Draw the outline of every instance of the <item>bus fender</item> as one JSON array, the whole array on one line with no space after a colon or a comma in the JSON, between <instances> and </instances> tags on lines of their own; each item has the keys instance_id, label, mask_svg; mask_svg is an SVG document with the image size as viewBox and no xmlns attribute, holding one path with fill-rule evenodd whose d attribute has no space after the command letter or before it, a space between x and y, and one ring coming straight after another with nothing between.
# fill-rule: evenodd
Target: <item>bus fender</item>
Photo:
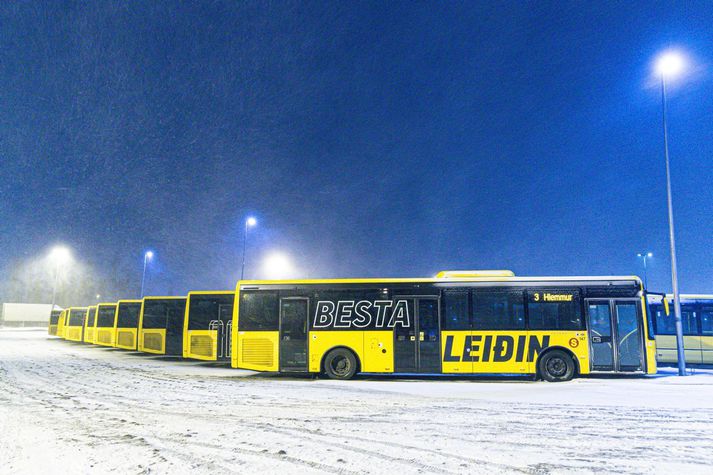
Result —
<instances>
[{"instance_id":1,"label":"bus fender","mask_svg":"<svg viewBox=\"0 0 713 475\"><path fill-rule=\"evenodd\" d=\"M361 369L361 363L358 352L352 348L348 346L344 345L339 345L328 348L323 354L320 363L320 372L324 372L324 365L326 357L330 352L336 349L344 349L352 352L356 360L357 364L357 374Z\"/></svg>"},{"instance_id":2,"label":"bus fender","mask_svg":"<svg viewBox=\"0 0 713 475\"><path fill-rule=\"evenodd\" d=\"M580 365L579 360L575 354L568 348L557 345L548 347L538 354L537 359L535 363L535 371L537 376L540 377L539 370L539 363L541 358L548 353L554 350L560 350L565 352L571 357L574 362L575 368L575 377L581 374L580 371Z\"/></svg>"}]
</instances>

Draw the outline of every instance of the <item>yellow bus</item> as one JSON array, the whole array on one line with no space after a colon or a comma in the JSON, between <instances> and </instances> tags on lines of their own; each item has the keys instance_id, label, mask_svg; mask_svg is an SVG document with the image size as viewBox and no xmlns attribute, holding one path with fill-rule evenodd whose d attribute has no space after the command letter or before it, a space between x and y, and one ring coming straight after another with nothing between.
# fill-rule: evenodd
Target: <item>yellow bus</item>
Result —
<instances>
[{"instance_id":1,"label":"yellow bus","mask_svg":"<svg viewBox=\"0 0 713 475\"><path fill-rule=\"evenodd\" d=\"M48 328L48 334L52 336L57 336L57 332L58 324L59 317L62 312L61 310L52 310L51 313Z\"/></svg>"},{"instance_id":2,"label":"yellow bus","mask_svg":"<svg viewBox=\"0 0 713 475\"><path fill-rule=\"evenodd\" d=\"M713 364L713 295L691 294L682 294L680 298L685 356L686 362L690 364ZM677 348L673 296L668 293L665 303L662 295L648 295L656 339L658 363L678 363Z\"/></svg>"},{"instance_id":3,"label":"yellow bus","mask_svg":"<svg viewBox=\"0 0 713 475\"><path fill-rule=\"evenodd\" d=\"M597 373L654 374L656 370L654 335L647 317L644 291L639 277L516 277L510 271L444 271L434 278L408 279L354 279L251 281L238 281L234 311L232 367L287 373L323 373L334 379L350 379L357 373L443 374L526 374L552 381L566 381L576 376Z\"/></svg>"},{"instance_id":4,"label":"yellow bus","mask_svg":"<svg viewBox=\"0 0 713 475\"><path fill-rule=\"evenodd\" d=\"M101 303L97 305L97 313L94 340L94 344L105 346L113 347L115 343L115 333L117 306L117 303Z\"/></svg>"},{"instance_id":5,"label":"yellow bus","mask_svg":"<svg viewBox=\"0 0 713 475\"><path fill-rule=\"evenodd\" d=\"M64 334L65 322L67 317L67 313L68 311L66 309L61 311L59 317L58 316L57 331L56 336L63 338L64 338Z\"/></svg>"},{"instance_id":6,"label":"yellow bus","mask_svg":"<svg viewBox=\"0 0 713 475\"><path fill-rule=\"evenodd\" d=\"M183 357L209 361L220 361L229 362L231 354L231 343L233 307L235 291L195 291L188 293L186 305L183 338Z\"/></svg>"},{"instance_id":7,"label":"yellow bus","mask_svg":"<svg viewBox=\"0 0 713 475\"><path fill-rule=\"evenodd\" d=\"M115 326L115 347L130 350L137 350L137 339L139 320L141 310L142 300L119 300L118 305L117 316Z\"/></svg>"},{"instance_id":8,"label":"yellow bus","mask_svg":"<svg viewBox=\"0 0 713 475\"><path fill-rule=\"evenodd\" d=\"M95 342L96 320L97 306L89 306L88 309L85 322L84 335L83 342L92 344Z\"/></svg>"},{"instance_id":9,"label":"yellow bus","mask_svg":"<svg viewBox=\"0 0 713 475\"><path fill-rule=\"evenodd\" d=\"M143 299L139 321L139 332L138 351L163 355L182 356L183 334L185 315L186 297L163 296L165 297L151 296Z\"/></svg>"},{"instance_id":10,"label":"yellow bus","mask_svg":"<svg viewBox=\"0 0 713 475\"><path fill-rule=\"evenodd\" d=\"M64 330L65 339L71 341L82 342L85 318L87 313L87 308L73 307L68 308L68 316L66 319Z\"/></svg>"}]
</instances>

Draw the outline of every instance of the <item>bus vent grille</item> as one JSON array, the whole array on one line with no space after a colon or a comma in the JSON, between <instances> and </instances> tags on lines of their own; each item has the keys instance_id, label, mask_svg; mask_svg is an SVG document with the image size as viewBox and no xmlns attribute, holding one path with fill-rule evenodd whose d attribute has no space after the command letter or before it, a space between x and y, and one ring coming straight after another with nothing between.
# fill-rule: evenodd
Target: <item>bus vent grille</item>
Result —
<instances>
[{"instance_id":1,"label":"bus vent grille","mask_svg":"<svg viewBox=\"0 0 713 475\"><path fill-rule=\"evenodd\" d=\"M163 339L161 333L144 333L144 342L143 346L147 349L156 351L163 352Z\"/></svg>"},{"instance_id":2,"label":"bus vent grille","mask_svg":"<svg viewBox=\"0 0 713 475\"><path fill-rule=\"evenodd\" d=\"M119 331L117 335L117 345L124 347L133 348L135 347L134 336L133 332L127 331Z\"/></svg>"},{"instance_id":3,"label":"bus vent grille","mask_svg":"<svg viewBox=\"0 0 713 475\"><path fill-rule=\"evenodd\" d=\"M97 333L96 338L97 342L103 344L107 344L107 345L111 344L111 331L103 330L98 330Z\"/></svg>"},{"instance_id":4,"label":"bus vent grille","mask_svg":"<svg viewBox=\"0 0 713 475\"><path fill-rule=\"evenodd\" d=\"M272 341L266 338L247 338L241 341L242 358L243 362L259 366L272 367L274 360L273 344Z\"/></svg>"},{"instance_id":5,"label":"bus vent grille","mask_svg":"<svg viewBox=\"0 0 713 475\"><path fill-rule=\"evenodd\" d=\"M50 325L49 328L49 335L57 335L57 325Z\"/></svg>"},{"instance_id":6,"label":"bus vent grille","mask_svg":"<svg viewBox=\"0 0 713 475\"><path fill-rule=\"evenodd\" d=\"M190 345L191 353L202 356L213 357L214 355L213 345L214 341L212 337L207 335L191 335L190 340Z\"/></svg>"},{"instance_id":7,"label":"bus vent grille","mask_svg":"<svg viewBox=\"0 0 713 475\"><path fill-rule=\"evenodd\" d=\"M81 329L79 328L70 328L68 333L67 335L67 339L72 340L81 340Z\"/></svg>"},{"instance_id":8,"label":"bus vent grille","mask_svg":"<svg viewBox=\"0 0 713 475\"><path fill-rule=\"evenodd\" d=\"M86 328L85 330L84 341L87 342L91 343L93 342L94 332L95 331L94 328Z\"/></svg>"}]
</instances>

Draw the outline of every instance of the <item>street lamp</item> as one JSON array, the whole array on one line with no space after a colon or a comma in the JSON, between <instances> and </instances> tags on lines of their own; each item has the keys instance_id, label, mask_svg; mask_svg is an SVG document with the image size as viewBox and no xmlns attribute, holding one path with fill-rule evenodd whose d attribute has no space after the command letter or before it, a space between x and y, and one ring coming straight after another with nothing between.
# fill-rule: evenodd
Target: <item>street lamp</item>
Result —
<instances>
[{"instance_id":1,"label":"street lamp","mask_svg":"<svg viewBox=\"0 0 713 475\"><path fill-rule=\"evenodd\" d=\"M151 261L154 255L152 251L146 251L144 255L144 259L142 276L141 285L141 298L143 298L144 294L144 287L146 271L148 262Z\"/></svg>"},{"instance_id":2,"label":"street lamp","mask_svg":"<svg viewBox=\"0 0 713 475\"><path fill-rule=\"evenodd\" d=\"M638 253L636 257L643 258L644 275L645 279L645 289L649 288L648 287L647 278L647 258L649 258L653 257L653 255L650 251L646 253Z\"/></svg>"},{"instance_id":3,"label":"street lamp","mask_svg":"<svg viewBox=\"0 0 713 475\"><path fill-rule=\"evenodd\" d=\"M254 227L257 223L257 219L251 216L245 220L244 234L243 247L242 259L241 274L240 280L243 280L244 276L244 272L246 256L246 250L248 230L250 227Z\"/></svg>"},{"instance_id":4,"label":"street lamp","mask_svg":"<svg viewBox=\"0 0 713 475\"><path fill-rule=\"evenodd\" d=\"M671 186L667 123L667 107L666 82L682 72L685 66L684 57L677 51L667 51L660 55L656 63L656 71L661 79L662 121L665 158L668 216L673 294L674 298L674 309L676 333L678 364L678 371L680 376L684 376L686 367L681 315L680 296L678 286L676 252Z\"/></svg>"},{"instance_id":5,"label":"street lamp","mask_svg":"<svg viewBox=\"0 0 713 475\"><path fill-rule=\"evenodd\" d=\"M52 302L51 311L54 310L56 299L57 288L58 284L60 267L69 262L71 258L70 250L63 246L56 246L50 251L49 258L54 266L54 272L55 270L52 298Z\"/></svg>"}]
</instances>

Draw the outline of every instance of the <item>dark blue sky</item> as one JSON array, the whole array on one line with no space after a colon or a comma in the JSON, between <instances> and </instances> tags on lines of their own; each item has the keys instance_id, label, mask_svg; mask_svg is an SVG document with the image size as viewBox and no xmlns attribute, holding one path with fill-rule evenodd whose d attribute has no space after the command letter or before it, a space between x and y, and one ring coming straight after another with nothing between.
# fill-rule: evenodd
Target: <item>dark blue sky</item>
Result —
<instances>
[{"instance_id":1,"label":"dark blue sky","mask_svg":"<svg viewBox=\"0 0 713 475\"><path fill-rule=\"evenodd\" d=\"M442 269L511 269L523 275L642 273L635 252L652 250L649 279L651 289L670 290L659 90L651 82L651 63L657 52L672 45L684 48L693 62L689 76L672 88L669 105L672 171L682 292L713 292L713 80L713 2L474 2L470 3L152 2L145 4L118 2L5 2L0 5L0 224L0 267L14 268L60 242L68 244L79 259L116 282L108 294L137 292L143 249L154 248L158 258L149 276L149 293L180 293L191 289L232 288L239 274L242 219L251 212L260 220L249 249L248 276L257 274L260 259L272 249L289 253L303 276L426 276Z\"/></svg>"}]
</instances>

